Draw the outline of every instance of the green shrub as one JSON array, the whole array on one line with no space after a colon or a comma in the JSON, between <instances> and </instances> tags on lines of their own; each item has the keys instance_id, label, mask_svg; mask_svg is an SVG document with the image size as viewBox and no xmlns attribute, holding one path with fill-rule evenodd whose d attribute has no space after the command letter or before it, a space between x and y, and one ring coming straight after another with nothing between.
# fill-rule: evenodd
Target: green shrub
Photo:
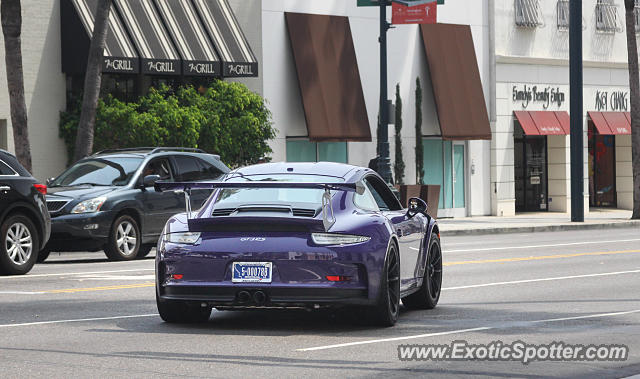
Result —
<instances>
[{"instance_id":1,"label":"green shrub","mask_svg":"<svg viewBox=\"0 0 640 379\"><path fill-rule=\"evenodd\" d=\"M117 148L157 146L196 147L211 153L219 154L223 162L232 167L255 163L272 151L267 142L275 137L275 130L272 126L271 115L262 97L252 92L241 83L214 81L209 88L201 92L190 86L183 86L174 91L166 86L156 89L151 89L148 94L139 98L136 102L126 103L109 96L99 101L97 112L94 142L94 151ZM66 112L62 112L60 120L60 135L65 141L69 157L73 157L76 134L80 113L80 101L73 103Z\"/></svg>"}]
</instances>

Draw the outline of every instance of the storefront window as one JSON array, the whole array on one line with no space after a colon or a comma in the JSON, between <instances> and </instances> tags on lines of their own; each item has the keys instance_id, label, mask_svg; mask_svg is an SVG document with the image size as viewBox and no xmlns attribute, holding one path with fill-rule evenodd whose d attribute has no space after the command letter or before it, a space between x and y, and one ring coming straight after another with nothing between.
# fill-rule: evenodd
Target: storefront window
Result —
<instances>
[{"instance_id":1,"label":"storefront window","mask_svg":"<svg viewBox=\"0 0 640 379\"><path fill-rule=\"evenodd\" d=\"M286 156L288 162L316 162L323 161L343 163L347 163L348 159L347 148L347 142L313 142L303 139L293 139L286 142Z\"/></svg>"},{"instance_id":2,"label":"storefront window","mask_svg":"<svg viewBox=\"0 0 640 379\"><path fill-rule=\"evenodd\" d=\"M451 141L444 141L440 139L424 139L424 184L431 185L440 185L439 206L440 209L460 208L465 208L465 148L463 144L455 144Z\"/></svg>"}]
</instances>

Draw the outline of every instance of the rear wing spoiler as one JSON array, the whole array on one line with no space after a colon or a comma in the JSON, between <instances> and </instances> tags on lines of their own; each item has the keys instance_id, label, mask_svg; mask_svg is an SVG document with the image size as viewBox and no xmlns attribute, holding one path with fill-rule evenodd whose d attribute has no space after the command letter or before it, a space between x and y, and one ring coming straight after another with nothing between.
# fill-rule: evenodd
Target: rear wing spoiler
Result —
<instances>
[{"instance_id":1,"label":"rear wing spoiler","mask_svg":"<svg viewBox=\"0 0 640 379\"><path fill-rule=\"evenodd\" d=\"M341 182L331 183L295 182L256 181L236 182L222 182L218 181L196 182L171 182L157 181L154 186L156 192L175 191L184 191L196 189L240 189L244 188L249 189L268 189L279 188L318 189L342 191L358 191L358 187L362 184L356 182L348 183Z\"/></svg>"},{"instance_id":2,"label":"rear wing spoiler","mask_svg":"<svg viewBox=\"0 0 640 379\"><path fill-rule=\"evenodd\" d=\"M180 182L171 182L159 181L154 184L155 192L162 192L173 191L176 193L184 193L187 217L189 219L192 212L190 199L191 191L199 189L279 189L317 189L324 190L322 201L322 205L323 225L326 232L336 221L331 202L331 191L338 191L355 192L359 194L363 194L365 190L364 184L360 181L356 182L327 182L323 183L305 182L292 182L258 181L232 182L226 181Z\"/></svg>"}]
</instances>

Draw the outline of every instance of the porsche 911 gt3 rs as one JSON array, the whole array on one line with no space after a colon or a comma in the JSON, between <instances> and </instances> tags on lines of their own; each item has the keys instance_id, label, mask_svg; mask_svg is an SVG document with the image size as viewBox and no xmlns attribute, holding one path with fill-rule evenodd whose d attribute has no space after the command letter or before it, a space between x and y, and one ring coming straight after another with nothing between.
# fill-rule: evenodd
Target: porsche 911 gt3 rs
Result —
<instances>
[{"instance_id":1,"label":"porsche 911 gt3 rs","mask_svg":"<svg viewBox=\"0 0 640 379\"><path fill-rule=\"evenodd\" d=\"M355 306L365 310L379 325L392 326L397 320L401 301L406 307L428 309L435 307L439 300L442 277L442 261L438 225L427 213L427 204L419 198L409 199L409 209L404 209L380 176L370 169L342 164L321 162L317 163L274 163L251 166L232 171L219 181L182 183L156 182L156 191L182 191L188 199L195 191L215 189L200 210L177 214L168 221L158 243L156 259L156 297L159 314L166 322L196 322L208 320L212 309L283 308L313 308Z\"/></svg>"}]
</instances>

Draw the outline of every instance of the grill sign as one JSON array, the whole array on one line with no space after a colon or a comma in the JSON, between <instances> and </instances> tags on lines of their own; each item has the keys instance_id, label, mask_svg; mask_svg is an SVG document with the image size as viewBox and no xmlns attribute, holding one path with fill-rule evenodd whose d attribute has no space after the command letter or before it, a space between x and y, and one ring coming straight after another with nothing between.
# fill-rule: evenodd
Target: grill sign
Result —
<instances>
[{"instance_id":1,"label":"grill sign","mask_svg":"<svg viewBox=\"0 0 640 379\"><path fill-rule=\"evenodd\" d=\"M150 61L152 62L147 62L148 68L150 72L165 73L175 73L176 71L173 62L157 62L159 61L154 62Z\"/></svg>"},{"instance_id":2,"label":"grill sign","mask_svg":"<svg viewBox=\"0 0 640 379\"><path fill-rule=\"evenodd\" d=\"M194 74L216 74L215 65L216 64L210 63L189 63L188 67L189 69L189 73Z\"/></svg>"},{"instance_id":3,"label":"grill sign","mask_svg":"<svg viewBox=\"0 0 640 379\"><path fill-rule=\"evenodd\" d=\"M108 59L104 59L104 67L106 71L125 72L130 72L134 71L134 67L132 61L128 59L110 59L106 58Z\"/></svg>"},{"instance_id":4,"label":"grill sign","mask_svg":"<svg viewBox=\"0 0 640 379\"><path fill-rule=\"evenodd\" d=\"M248 76L253 75L253 70L251 65L249 64L229 64L228 66L228 70L229 74L235 75L238 76Z\"/></svg>"}]
</instances>

